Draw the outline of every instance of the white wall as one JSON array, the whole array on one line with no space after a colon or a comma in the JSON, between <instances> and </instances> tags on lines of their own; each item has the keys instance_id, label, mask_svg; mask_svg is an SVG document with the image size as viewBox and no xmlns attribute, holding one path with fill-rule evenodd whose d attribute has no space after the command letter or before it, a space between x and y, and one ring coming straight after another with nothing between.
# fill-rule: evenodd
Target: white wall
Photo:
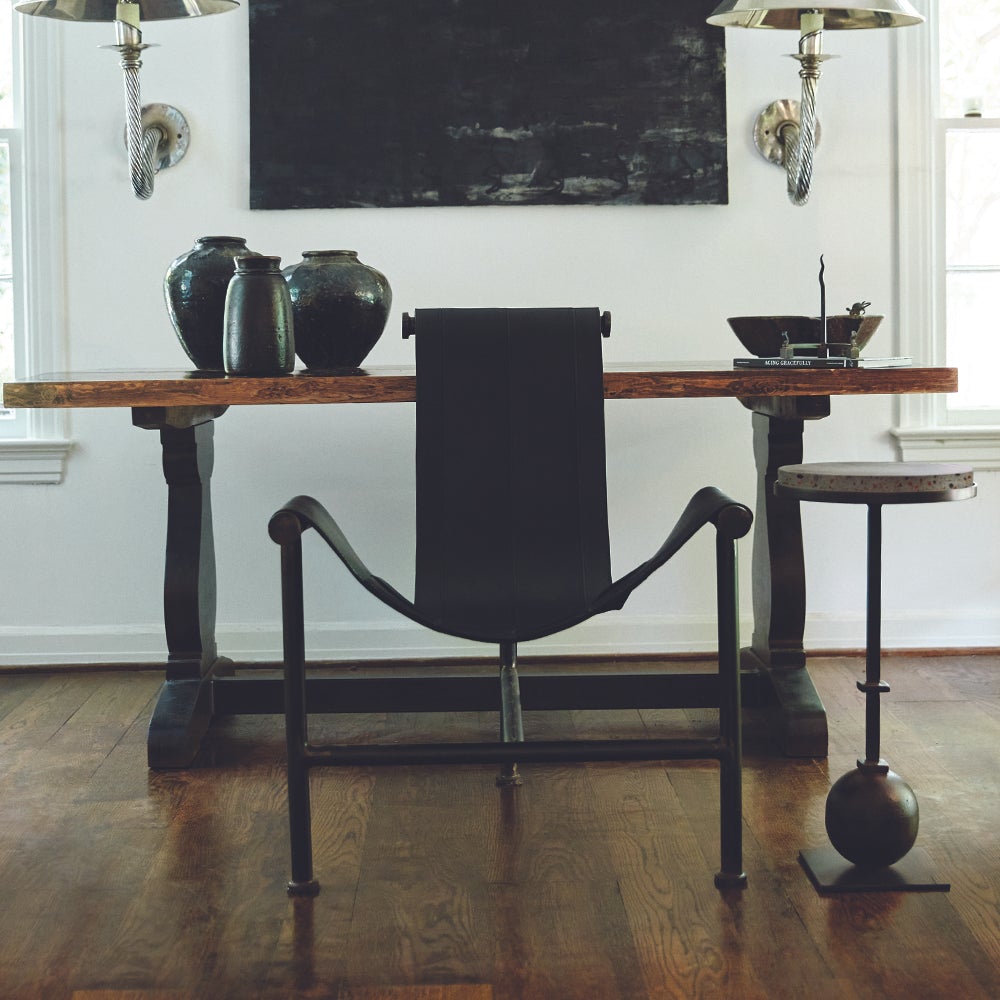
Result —
<instances>
[{"instance_id":1,"label":"white wall","mask_svg":"<svg viewBox=\"0 0 1000 1000\"><path fill-rule=\"evenodd\" d=\"M738 347L724 320L732 314L817 311L817 257L824 252L830 309L864 298L887 316L876 342L887 354L894 349L890 32L831 33L821 95L823 134L811 205L794 209L785 198L783 175L758 157L749 138L753 118L772 98L798 96L792 34L729 31L730 205L709 207L416 209L249 212L247 8L235 14L148 26L143 100L173 103L188 116L193 139L185 161L159 177L150 203L131 197L121 143L121 80L107 25L61 25L64 58L66 290L71 367L185 368L162 301L161 280L168 263L199 235L242 234L254 249L295 261L303 249L349 247L388 275L395 293L389 328L368 363L411 363L413 347L399 338L399 316L415 307L471 305L595 305L613 311L615 331L605 348L607 360L731 359ZM165 497L156 434L131 428L127 410L80 410L70 420L76 445L62 486L4 486L0 562L8 589L0 610L0 663L156 659L163 647L160 612ZM265 534L268 515L294 492L311 492L329 504L374 570L405 587L410 571L412 406L234 408L217 422L214 489L221 651L238 657L273 658L279 652L277 550ZM708 481L753 504L750 414L734 400L613 402L608 405L610 503L616 571L628 570L656 548L691 492ZM918 647L1000 645L1000 583L994 561L999 521L994 474L982 473L979 498L971 503L886 511L885 645ZM626 609L547 643L554 650L708 649L712 643L712 540L703 538L631 599ZM856 508L808 505L804 512L809 580L808 647L854 647L863 643L864 513ZM310 577L334 582L310 604L313 655L379 656L460 647L412 629L355 587L318 551L307 560ZM833 417L807 427L807 458L891 458L895 404L891 397L833 399ZM743 547L744 632L750 633L749 543Z\"/></svg>"}]
</instances>

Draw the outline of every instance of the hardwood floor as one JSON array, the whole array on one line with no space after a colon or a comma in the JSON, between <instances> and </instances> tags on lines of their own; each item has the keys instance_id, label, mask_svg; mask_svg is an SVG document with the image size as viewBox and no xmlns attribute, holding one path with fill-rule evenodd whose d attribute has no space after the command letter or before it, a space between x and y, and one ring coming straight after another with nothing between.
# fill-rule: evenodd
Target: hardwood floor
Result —
<instances>
[{"instance_id":1,"label":"hardwood floor","mask_svg":"<svg viewBox=\"0 0 1000 1000\"><path fill-rule=\"evenodd\" d=\"M852 766L863 745L862 697L853 686L864 665L855 657L814 660L810 669L830 714L831 750L828 760L786 760L748 731L744 805L747 890L719 893L711 882L717 863L717 785L714 765L693 763L526 766L524 787L498 791L490 768L464 767L322 770L313 777L318 899L291 901L284 893L287 866L281 721L277 716L220 719L195 769L154 773L145 769L145 729L160 676L151 672L12 674L0 676L0 991L3 1000L119 1000L318 997L339 1000L645 1000L696 997L834 1000L1000 997L1000 661L994 657L888 657L882 666L893 691L883 702L883 749L889 763L913 785L921 805L920 845L927 850L950 893L817 895L796 860L799 848L824 844L823 804L830 782ZM529 713L527 736L642 734L658 723L704 726L706 712ZM340 734L405 739L432 724L435 736L493 736L495 716L323 717Z\"/></svg>"}]
</instances>

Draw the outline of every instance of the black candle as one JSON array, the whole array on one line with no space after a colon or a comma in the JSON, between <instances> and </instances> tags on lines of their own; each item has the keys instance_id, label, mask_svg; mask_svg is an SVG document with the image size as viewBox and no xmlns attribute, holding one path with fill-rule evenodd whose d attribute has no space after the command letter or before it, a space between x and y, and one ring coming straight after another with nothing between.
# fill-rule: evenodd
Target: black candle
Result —
<instances>
[{"instance_id":1,"label":"black candle","mask_svg":"<svg viewBox=\"0 0 1000 1000\"><path fill-rule=\"evenodd\" d=\"M821 343L825 349L827 342L826 301L824 276L825 266L823 255L821 253L820 260L819 280L820 290L820 299ZM821 352L825 357L825 350Z\"/></svg>"}]
</instances>

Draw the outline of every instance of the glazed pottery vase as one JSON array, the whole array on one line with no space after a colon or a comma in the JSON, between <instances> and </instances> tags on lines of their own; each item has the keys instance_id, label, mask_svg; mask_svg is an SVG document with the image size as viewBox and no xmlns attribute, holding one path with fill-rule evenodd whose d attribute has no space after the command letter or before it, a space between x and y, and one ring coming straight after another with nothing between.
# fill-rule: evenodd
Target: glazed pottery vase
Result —
<instances>
[{"instance_id":1,"label":"glazed pottery vase","mask_svg":"<svg viewBox=\"0 0 1000 1000\"><path fill-rule=\"evenodd\" d=\"M295 323L296 352L304 365L313 370L360 366L383 333L391 306L392 292L386 277L375 269L359 261L357 251L304 251L302 261L285 269L284 273L290 292Z\"/></svg>"},{"instance_id":2,"label":"glazed pottery vase","mask_svg":"<svg viewBox=\"0 0 1000 1000\"><path fill-rule=\"evenodd\" d=\"M254 255L243 238L227 236L198 237L192 249L171 262L164 279L164 292L169 316L182 347L198 369L223 370L223 317L227 289L234 272L234 262L237 257Z\"/></svg>"},{"instance_id":3,"label":"glazed pottery vase","mask_svg":"<svg viewBox=\"0 0 1000 1000\"><path fill-rule=\"evenodd\" d=\"M294 324L289 291L279 267L280 257L256 255L235 258L235 270L227 289L224 307L223 363L226 374L240 376L268 376L288 374L294 369Z\"/></svg>"}]
</instances>

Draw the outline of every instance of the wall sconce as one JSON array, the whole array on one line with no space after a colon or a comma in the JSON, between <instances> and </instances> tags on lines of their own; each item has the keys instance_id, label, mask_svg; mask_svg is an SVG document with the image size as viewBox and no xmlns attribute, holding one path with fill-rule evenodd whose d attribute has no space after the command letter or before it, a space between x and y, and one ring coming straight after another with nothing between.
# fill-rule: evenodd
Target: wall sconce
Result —
<instances>
[{"instance_id":1,"label":"wall sconce","mask_svg":"<svg viewBox=\"0 0 1000 1000\"><path fill-rule=\"evenodd\" d=\"M822 62L831 57L822 53L822 36L824 30L902 27L922 23L924 19L906 0L887 0L877 3L849 6L804 6L799 3L780 0L724 0L707 19L708 23L723 27L790 29L800 31L798 53L791 56L800 62L801 101L786 99L773 102L758 117L754 131L755 144L763 157L786 169L789 199L796 205L804 205L809 197L814 155L819 133L816 111L816 93Z\"/></svg>"},{"instance_id":2,"label":"wall sconce","mask_svg":"<svg viewBox=\"0 0 1000 1000\"><path fill-rule=\"evenodd\" d=\"M220 13L238 7L239 0L100 0L17 0L13 6L19 13L67 21L97 21L114 23L116 43L105 47L115 49L120 53L126 93L126 121L125 138L130 164L133 191L138 198L145 200L153 194L153 179L156 172L179 161L185 154L189 138L187 121L175 107L163 104L142 105L140 100L139 73L142 51L152 46L142 43L141 22Z\"/></svg>"}]
</instances>

